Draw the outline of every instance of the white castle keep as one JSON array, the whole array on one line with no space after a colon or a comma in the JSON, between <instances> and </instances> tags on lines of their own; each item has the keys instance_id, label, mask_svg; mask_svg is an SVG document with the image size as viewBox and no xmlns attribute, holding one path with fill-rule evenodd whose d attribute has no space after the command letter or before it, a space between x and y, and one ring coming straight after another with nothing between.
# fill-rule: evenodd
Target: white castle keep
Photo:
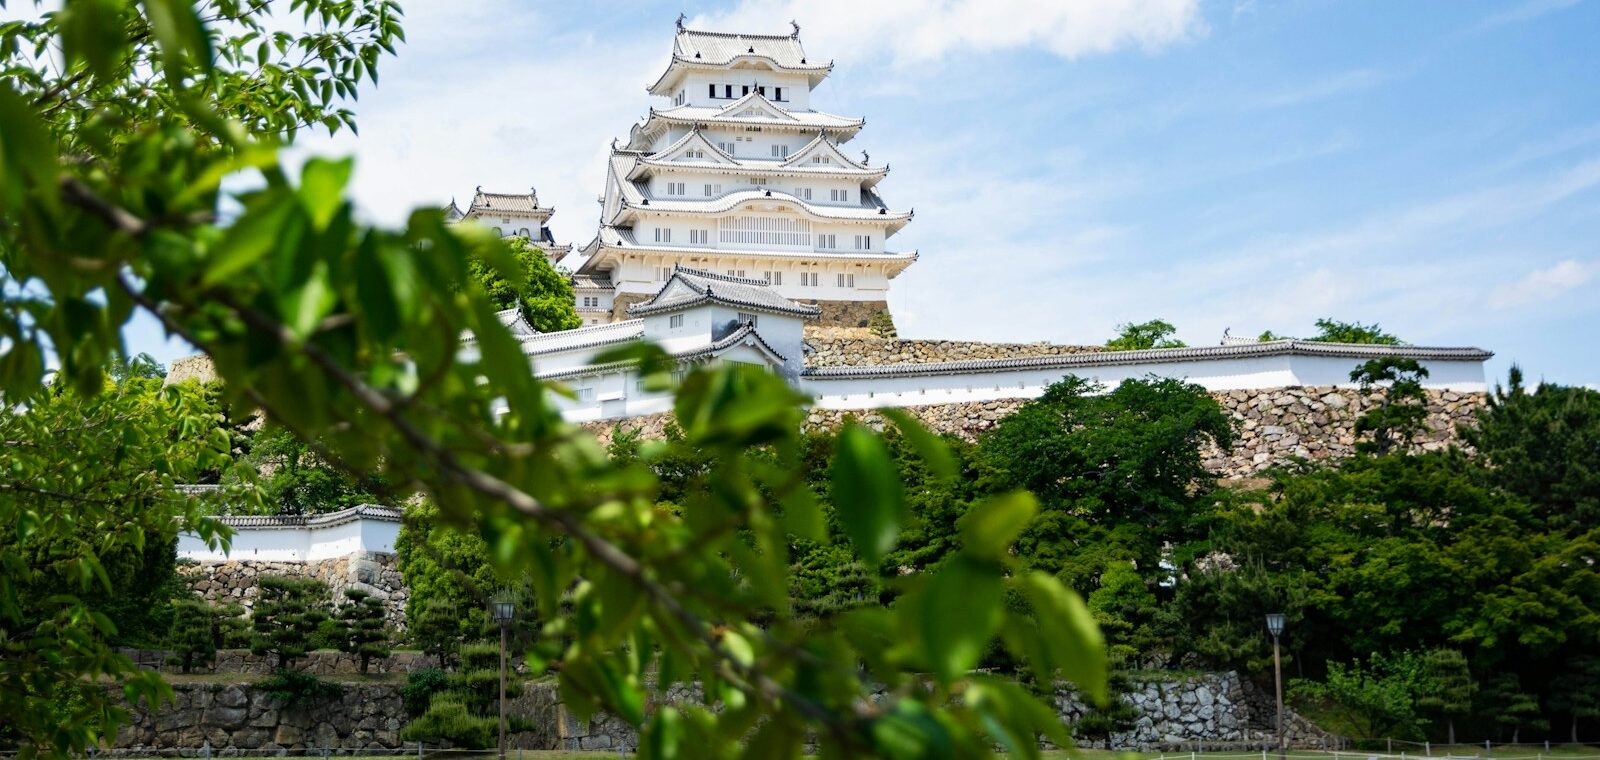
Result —
<instances>
[{"instance_id":1,"label":"white castle keep","mask_svg":"<svg viewBox=\"0 0 1600 760\"><path fill-rule=\"evenodd\" d=\"M840 148L864 126L864 119L811 109L811 92L831 71L833 63L810 60L799 39L799 25L783 36L687 30L679 17L670 64L646 91L666 101L611 144L597 235L578 250L556 244L546 225L554 209L539 206L536 196L478 193L467 211L446 207L451 220L470 220L528 238L572 271L576 303L584 328L540 335L512 310L501 315L542 377L570 385L576 398L557 401L573 421L616 419L670 411L670 394L650 392L629 365L593 365L594 356L620 343L647 339L659 343L686 368L702 362L742 362L769 367L812 395L819 409L860 409L1032 398L1069 373L1108 384L1150 375L1187 379L1213 391L1311 386L1350 386L1350 369L1372 358L1406 355L1429 367L1429 388L1466 392L1485 391L1483 362L1493 355L1480 349L1226 340L1219 346L906 364L810 367L807 324L862 329L880 312L886 317L889 282L919 258L915 251L893 251L889 240L912 220L912 211L891 208L876 192L889 167L849 156Z\"/></svg>"}]
</instances>

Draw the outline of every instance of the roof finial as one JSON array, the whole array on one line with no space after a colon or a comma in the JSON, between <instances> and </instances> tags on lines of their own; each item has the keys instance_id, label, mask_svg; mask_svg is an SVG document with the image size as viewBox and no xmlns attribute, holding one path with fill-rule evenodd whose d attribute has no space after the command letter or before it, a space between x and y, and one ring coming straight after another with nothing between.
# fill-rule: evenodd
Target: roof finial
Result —
<instances>
[{"instance_id":1,"label":"roof finial","mask_svg":"<svg viewBox=\"0 0 1600 760\"><path fill-rule=\"evenodd\" d=\"M791 21L792 31L791 36L796 37L800 34L800 25L796 21L792 19Z\"/></svg>"},{"instance_id":2,"label":"roof finial","mask_svg":"<svg viewBox=\"0 0 1600 760\"><path fill-rule=\"evenodd\" d=\"M863 165L867 165L870 164L870 157L869 153L864 149L862 152L863 159L862 160Z\"/></svg>"},{"instance_id":3,"label":"roof finial","mask_svg":"<svg viewBox=\"0 0 1600 760\"><path fill-rule=\"evenodd\" d=\"M614 152L617 148L618 138L613 137L611 144L611 148Z\"/></svg>"},{"instance_id":4,"label":"roof finial","mask_svg":"<svg viewBox=\"0 0 1600 760\"><path fill-rule=\"evenodd\" d=\"M679 31L683 31L685 28L685 21L687 17L685 13L681 12L676 21L676 27Z\"/></svg>"},{"instance_id":5,"label":"roof finial","mask_svg":"<svg viewBox=\"0 0 1600 760\"><path fill-rule=\"evenodd\" d=\"M481 185L477 185L479 186L476 186L475 191L478 193L482 193Z\"/></svg>"},{"instance_id":6,"label":"roof finial","mask_svg":"<svg viewBox=\"0 0 1600 760\"><path fill-rule=\"evenodd\" d=\"M535 200L535 205L537 205L536 198L537 200L537 193L536 186L530 186L530 198Z\"/></svg>"}]
</instances>

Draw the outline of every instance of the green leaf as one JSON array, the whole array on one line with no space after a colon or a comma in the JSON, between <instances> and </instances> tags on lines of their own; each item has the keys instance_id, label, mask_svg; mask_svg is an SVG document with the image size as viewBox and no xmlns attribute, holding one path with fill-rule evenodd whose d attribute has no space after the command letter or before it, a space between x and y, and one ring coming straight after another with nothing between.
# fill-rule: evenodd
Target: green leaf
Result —
<instances>
[{"instance_id":1,"label":"green leaf","mask_svg":"<svg viewBox=\"0 0 1600 760\"><path fill-rule=\"evenodd\" d=\"M227 281L274 250L279 241L282 223L291 209L289 205L279 202L248 211L227 229L221 242L213 249L200 284L209 287Z\"/></svg>"},{"instance_id":2,"label":"green leaf","mask_svg":"<svg viewBox=\"0 0 1600 760\"><path fill-rule=\"evenodd\" d=\"M126 0L74 0L64 6L58 17L63 53L70 67L76 61L83 61L90 73L96 77L106 77L128 52L128 42L125 32Z\"/></svg>"},{"instance_id":3,"label":"green leaf","mask_svg":"<svg viewBox=\"0 0 1600 760\"><path fill-rule=\"evenodd\" d=\"M173 81L187 74L191 64L202 74L209 74L214 64L209 36L193 4L185 0L144 0L146 14L160 50L166 76Z\"/></svg>"},{"instance_id":4,"label":"green leaf","mask_svg":"<svg viewBox=\"0 0 1600 760\"><path fill-rule=\"evenodd\" d=\"M1092 700L1103 704L1107 698L1108 664L1104 637L1087 606L1079 596L1046 573L1034 571L1018 577L1017 583L1031 605L1042 636L1041 641L1052 662L1050 669L1058 668Z\"/></svg>"},{"instance_id":5,"label":"green leaf","mask_svg":"<svg viewBox=\"0 0 1600 760\"><path fill-rule=\"evenodd\" d=\"M903 488L887 447L879 436L852 422L845 426L838 436L831 474L832 493L837 515L845 532L869 566L874 568L881 563L883 556L895 545L905 510Z\"/></svg>"},{"instance_id":6,"label":"green leaf","mask_svg":"<svg viewBox=\"0 0 1600 760\"><path fill-rule=\"evenodd\" d=\"M353 159L347 157L340 160L313 158L308 160L302 172L299 195L317 230L326 228L345 201L343 193L353 171Z\"/></svg>"},{"instance_id":7,"label":"green leaf","mask_svg":"<svg viewBox=\"0 0 1600 760\"><path fill-rule=\"evenodd\" d=\"M940 680L947 683L959 679L977 665L1003 619L1004 582L998 565L959 555L945 562L919 594L920 630L928 663Z\"/></svg>"},{"instance_id":8,"label":"green leaf","mask_svg":"<svg viewBox=\"0 0 1600 760\"><path fill-rule=\"evenodd\" d=\"M0 81L0 124L5 125L0 131L0 189L0 204L12 208L18 207L31 179L38 186L51 185L55 174L57 157L54 143L28 102L14 90L9 82ZM53 204L55 193L43 193L38 196Z\"/></svg>"},{"instance_id":9,"label":"green leaf","mask_svg":"<svg viewBox=\"0 0 1600 760\"><path fill-rule=\"evenodd\" d=\"M961 530L964 549L978 556L997 559L1006 555L1012 543L1033 518L1037 511L1037 502L1034 496L1026 491L1016 491L988 498L976 505L962 518Z\"/></svg>"}]
</instances>

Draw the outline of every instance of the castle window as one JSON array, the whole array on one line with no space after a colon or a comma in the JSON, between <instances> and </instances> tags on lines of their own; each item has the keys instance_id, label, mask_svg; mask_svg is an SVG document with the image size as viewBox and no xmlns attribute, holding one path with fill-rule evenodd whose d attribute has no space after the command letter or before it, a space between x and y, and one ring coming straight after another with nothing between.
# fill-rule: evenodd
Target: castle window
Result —
<instances>
[{"instance_id":1,"label":"castle window","mask_svg":"<svg viewBox=\"0 0 1600 760\"><path fill-rule=\"evenodd\" d=\"M795 191L796 196L805 200L812 200L812 188L796 188Z\"/></svg>"},{"instance_id":2,"label":"castle window","mask_svg":"<svg viewBox=\"0 0 1600 760\"><path fill-rule=\"evenodd\" d=\"M855 274L838 273L837 276L837 286L855 288Z\"/></svg>"},{"instance_id":3,"label":"castle window","mask_svg":"<svg viewBox=\"0 0 1600 760\"><path fill-rule=\"evenodd\" d=\"M733 98L733 87L730 83L729 85L724 85L724 97L729 99Z\"/></svg>"},{"instance_id":4,"label":"castle window","mask_svg":"<svg viewBox=\"0 0 1600 760\"><path fill-rule=\"evenodd\" d=\"M820 155L816 155L812 157L812 163L817 164L829 164L830 162L828 158L824 156Z\"/></svg>"},{"instance_id":5,"label":"castle window","mask_svg":"<svg viewBox=\"0 0 1600 760\"><path fill-rule=\"evenodd\" d=\"M664 281L671 275L672 271L671 267L656 267L656 280L660 281Z\"/></svg>"},{"instance_id":6,"label":"castle window","mask_svg":"<svg viewBox=\"0 0 1600 760\"><path fill-rule=\"evenodd\" d=\"M684 321L684 315L680 314L669 316L669 327L674 329L683 327Z\"/></svg>"},{"instance_id":7,"label":"castle window","mask_svg":"<svg viewBox=\"0 0 1600 760\"><path fill-rule=\"evenodd\" d=\"M757 315L753 313L743 312L738 312L738 320L742 323L754 325L757 321Z\"/></svg>"},{"instance_id":8,"label":"castle window","mask_svg":"<svg viewBox=\"0 0 1600 760\"><path fill-rule=\"evenodd\" d=\"M774 87L774 100L779 101L783 101L783 87Z\"/></svg>"},{"instance_id":9,"label":"castle window","mask_svg":"<svg viewBox=\"0 0 1600 760\"><path fill-rule=\"evenodd\" d=\"M782 285L782 271L767 271L763 273L763 279L770 284L775 285Z\"/></svg>"},{"instance_id":10,"label":"castle window","mask_svg":"<svg viewBox=\"0 0 1600 760\"><path fill-rule=\"evenodd\" d=\"M820 249L836 249L836 234L829 233L827 234L820 234L816 235L818 243L817 247Z\"/></svg>"},{"instance_id":11,"label":"castle window","mask_svg":"<svg viewBox=\"0 0 1600 760\"><path fill-rule=\"evenodd\" d=\"M595 393L594 388L580 388L576 390L577 401L580 403L588 403L593 401Z\"/></svg>"},{"instance_id":12,"label":"castle window","mask_svg":"<svg viewBox=\"0 0 1600 760\"><path fill-rule=\"evenodd\" d=\"M713 197L716 195L720 195L722 191L720 184L704 184L704 191L705 197Z\"/></svg>"},{"instance_id":13,"label":"castle window","mask_svg":"<svg viewBox=\"0 0 1600 760\"><path fill-rule=\"evenodd\" d=\"M708 97L715 99L717 97L716 92L716 86L714 83L708 85L709 92L708 93Z\"/></svg>"},{"instance_id":14,"label":"castle window","mask_svg":"<svg viewBox=\"0 0 1600 760\"><path fill-rule=\"evenodd\" d=\"M655 242L661 243L664 242L671 242L672 237L670 228L663 228L659 227L655 229Z\"/></svg>"},{"instance_id":15,"label":"castle window","mask_svg":"<svg viewBox=\"0 0 1600 760\"><path fill-rule=\"evenodd\" d=\"M857 235L855 238L855 248L858 250L871 250L871 235Z\"/></svg>"},{"instance_id":16,"label":"castle window","mask_svg":"<svg viewBox=\"0 0 1600 760\"><path fill-rule=\"evenodd\" d=\"M767 184L768 182L767 178L757 177L752 177L748 179L752 185L763 186Z\"/></svg>"},{"instance_id":17,"label":"castle window","mask_svg":"<svg viewBox=\"0 0 1600 760\"><path fill-rule=\"evenodd\" d=\"M750 91L750 86L745 84L742 88L742 95L748 95Z\"/></svg>"},{"instance_id":18,"label":"castle window","mask_svg":"<svg viewBox=\"0 0 1600 760\"><path fill-rule=\"evenodd\" d=\"M765 98L766 92L766 86L757 86L757 93Z\"/></svg>"},{"instance_id":19,"label":"castle window","mask_svg":"<svg viewBox=\"0 0 1600 760\"><path fill-rule=\"evenodd\" d=\"M789 146L785 145L773 145L771 148L771 153L773 157L787 158L789 154Z\"/></svg>"},{"instance_id":20,"label":"castle window","mask_svg":"<svg viewBox=\"0 0 1600 760\"><path fill-rule=\"evenodd\" d=\"M690 230L690 244L704 245L709 243L709 230Z\"/></svg>"}]
</instances>

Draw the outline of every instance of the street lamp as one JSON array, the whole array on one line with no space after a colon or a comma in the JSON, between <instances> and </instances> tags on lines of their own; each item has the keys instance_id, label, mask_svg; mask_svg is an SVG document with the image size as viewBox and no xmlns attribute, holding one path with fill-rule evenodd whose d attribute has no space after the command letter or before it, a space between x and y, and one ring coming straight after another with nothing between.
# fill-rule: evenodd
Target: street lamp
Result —
<instances>
[{"instance_id":1,"label":"street lamp","mask_svg":"<svg viewBox=\"0 0 1600 760\"><path fill-rule=\"evenodd\" d=\"M491 618L499 624L500 632L499 706L499 729L498 752L499 760L504 760L506 753L506 708L507 648L509 627L514 615L514 604L503 595L491 604Z\"/></svg>"},{"instance_id":2,"label":"street lamp","mask_svg":"<svg viewBox=\"0 0 1600 760\"><path fill-rule=\"evenodd\" d=\"M1268 613L1266 617L1267 628L1273 639L1274 651L1274 669L1276 704L1276 720L1275 725L1277 746L1280 759L1286 757L1283 695L1282 684L1280 650L1280 637L1285 627L1286 617L1284 613Z\"/></svg>"}]
</instances>

